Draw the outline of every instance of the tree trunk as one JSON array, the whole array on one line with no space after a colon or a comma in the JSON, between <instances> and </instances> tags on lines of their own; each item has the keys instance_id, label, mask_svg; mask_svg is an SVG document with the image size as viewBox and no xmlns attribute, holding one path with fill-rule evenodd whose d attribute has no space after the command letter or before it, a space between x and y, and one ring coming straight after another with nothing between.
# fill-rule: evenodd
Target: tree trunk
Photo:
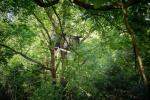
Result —
<instances>
[{"instance_id":1,"label":"tree trunk","mask_svg":"<svg viewBox=\"0 0 150 100\"><path fill-rule=\"evenodd\" d=\"M140 73L143 79L145 85L147 88L148 83L144 70L144 68L143 63L141 58L139 49L137 45L135 33L131 27L128 21L128 17L127 8L122 9L124 10L124 22L127 30L131 37L132 41L132 43L134 50L137 62L138 62Z\"/></svg>"},{"instance_id":2,"label":"tree trunk","mask_svg":"<svg viewBox=\"0 0 150 100\"><path fill-rule=\"evenodd\" d=\"M55 61L55 49L52 49L50 50L51 54L51 63L50 61L51 68L52 82L52 84L56 84L56 74Z\"/></svg>"}]
</instances>

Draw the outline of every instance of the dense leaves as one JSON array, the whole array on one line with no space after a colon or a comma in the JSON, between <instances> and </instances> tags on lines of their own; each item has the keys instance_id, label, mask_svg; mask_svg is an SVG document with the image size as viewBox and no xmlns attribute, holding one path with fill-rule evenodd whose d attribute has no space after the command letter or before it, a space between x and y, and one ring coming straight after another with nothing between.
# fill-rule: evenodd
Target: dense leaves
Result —
<instances>
[{"instance_id":1,"label":"dense leaves","mask_svg":"<svg viewBox=\"0 0 150 100\"><path fill-rule=\"evenodd\" d=\"M149 25L150 27L149 2L145 0L89 0L3 0L0 4L0 80L0 99L3 100L148 100L149 93L150 69L149 67L150 63L150 32Z\"/></svg>"}]
</instances>

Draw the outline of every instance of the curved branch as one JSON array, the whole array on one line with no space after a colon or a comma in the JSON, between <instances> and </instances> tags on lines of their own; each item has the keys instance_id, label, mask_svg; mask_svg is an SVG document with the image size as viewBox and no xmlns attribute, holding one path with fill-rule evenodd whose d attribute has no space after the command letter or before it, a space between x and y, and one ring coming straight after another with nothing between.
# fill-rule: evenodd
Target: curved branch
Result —
<instances>
[{"instance_id":1,"label":"curved branch","mask_svg":"<svg viewBox=\"0 0 150 100\"><path fill-rule=\"evenodd\" d=\"M116 9L122 9L122 7L123 3L121 2L115 2L110 4L104 5L98 8L95 8L93 4L86 3L79 0L73 0L73 3L85 9L89 9L96 10L106 11ZM123 4L127 7L131 6L140 2L142 0L129 0L125 3Z\"/></svg>"},{"instance_id":2,"label":"curved branch","mask_svg":"<svg viewBox=\"0 0 150 100\"><path fill-rule=\"evenodd\" d=\"M133 46L136 58L137 61L139 66L140 73L143 79L144 83L146 87L148 86L148 82L147 78L145 74L144 68L141 55L140 56L140 51L137 45L137 43L135 33L133 29L131 27L128 21L128 12L126 8L123 9L124 11L123 15L124 13L124 22L127 30L131 37L132 42L132 46Z\"/></svg>"},{"instance_id":3,"label":"curved branch","mask_svg":"<svg viewBox=\"0 0 150 100\"><path fill-rule=\"evenodd\" d=\"M31 62L39 65L44 66L43 64L38 61L37 61L34 59L33 59L22 53L17 51L10 47L6 45L0 43L0 46L4 47L14 52L15 53L20 55L27 60Z\"/></svg>"},{"instance_id":4,"label":"curved branch","mask_svg":"<svg viewBox=\"0 0 150 100\"><path fill-rule=\"evenodd\" d=\"M45 11L49 19L49 20L51 23L55 31L56 31L55 28L56 30L56 26L54 22L54 19L52 18L52 14L51 14L49 9L45 8L44 9Z\"/></svg>"},{"instance_id":5,"label":"curved branch","mask_svg":"<svg viewBox=\"0 0 150 100\"><path fill-rule=\"evenodd\" d=\"M51 2L44 3L44 1L42 0L34 0L35 3L41 7L49 7L54 5L58 3L60 1L58 0L51 0Z\"/></svg>"},{"instance_id":6,"label":"curved branch","mask_svg":"<svg viewBox=\"0 0 150 100\"><path fill-rule=\"evenodd\" d=\"M47 42L51 43L51 37L50 37L48 29L46 28L44 24L38 17L34 12L33 14L34 16L38 22L39 22L46 33L46 34L48 37L49 41Z\"/></svg>"},{"instance_id":7,"label":"curved branch","mask_svg":"<svg viewBox=\"0 0 150 100\"><path fill-rule=\"evenodd\" d=\"M59 27L60 25L62 35L64 35L63 28L62 29L61 19L60 19L58 14L53 6L52 7L52 8L59 22Z\"/></svg>"},{"instance_id":8,"label":"curved branch","mask_svg":"<svg viewBox=\"0 0 150 100\"><path fill-rule=\"evenodd\" d=\"M65 36L67 34L64 33L62 25L61 20L57 12L53 6L52 7L52 8L59 22L59 24L61 32L61 40L63 38L67 43L68 44L67 40Z\"/></svg>"}]
</instances>

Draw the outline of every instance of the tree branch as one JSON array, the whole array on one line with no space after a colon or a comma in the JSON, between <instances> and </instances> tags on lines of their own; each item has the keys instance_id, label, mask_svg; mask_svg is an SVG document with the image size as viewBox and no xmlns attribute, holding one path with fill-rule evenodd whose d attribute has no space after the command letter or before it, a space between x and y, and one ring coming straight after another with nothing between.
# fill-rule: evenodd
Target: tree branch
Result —
<instances>
[{"instance_id":1,"label":"tree branch","mask_svg":"<svg viewBox=\"0 0 150 100\"><path fill-rule=\"evenodd\" d=\"M61 18L60 20L59 16L56 11L54 7L52 5L52 8L59 22L59 24L61 31L61 32L64 37L63 27L62 29Z\"/></svg>"},{"instance_id":2,"label":"tree branch","mask_svg":"<svg viewBox=\"0 0 150 100\"><path fill-rule=\"evenodd\" d=\"M42 0L34 0L35 3L41 7L49 7L58 3L60 1L58 0L51 0L51 2L44 3L44 1Z\"/></svg>"},{"instance_id":3,"label":"tree branch","mask_svg":"<svg viewBox=\"0 0 150 100\"><path fill-rule=\"evenodd\" d=\"M65 38L66 33L65 35L63 29L62 25L61 20L58 14L53 6L52 7L52 8L59 22L59 24L61 32L61 40L63 37L64 41L66 41L67 44L69 44L67 41L66 36Z\"/></svg>"},{"instance_id":4,"label":"tree branch","mask_svg":"<svg viewBox=\"0 0 150 100\"><path fill-rule=\"evenodd\" d=\"M34 12L33 14L34 16L37 20L42 26L48 37L49 41L50 44L51 42L51 38L47 29L44 24L38 17Z\"/></svg>"},{"instance_id":5,"label":"tree branch","mask_svg":"<svg viewBox=\"0 0 150 100\"><path fill-rule=\"evenodd\" d=\"M52 9L44 8L45 11L49 19L49 20L51 23L53 27L53 28L55 31L56 33L56 26L54 22L54 19L52 18L52 14L50 10Z\"/></svg>"},{"instance_id":6,"label":"tree branch","mask_svg":"<svg viewBox=\"0 0 150 100\"><path fill-rule=\"evenodd\" d=\"M8 46L0 43L0 46L4 47L14 52L15 53L20 55L27 60L33 63L37 63L36 64L44 66L41 62L35 60L20 52L19 52Z\"/></svg>"},{"instance_id":7,"label":"tree branch","mask_svg":"<svg viewBox=\"0 0 150 100\"><path fill-rule=\"evenodd\" d=\"M85 9L89 9L96 10L106 11L116 9L121 9L121 8L123 4L124 3L120 2L116 2L109 4L104 5L98 8L95 8L93 4L86 3L79 0L73 0L73 3ZM60 1L58 0L51 0L51 2L47 2L47 3L42 0L34 0L35 3L41 7L49 7L54 5L58 3ZM125 3L124 4L127 8L128 7L131 6L140 2L142 0L129 0Z\"/></svg>"},{"instance_id":8,"label":"tree branch","mask_svg":"<svg viewBox=\"0 0 150 100\"><path fill-rule=\"evenodd\" d=\"M88 31L85 37L83 37L83 38L80 42L82 43L83 42L91 35L92 29L92 27L89 31L89 33Z\"/></svg>"},{"instance_id":9,"label":"tree branch","mask_svg":"<svg viewBox=\"0 0 150 100\"><path fill-rule=\"evenodd\" d=\"M104 5L98 8L95 8L93 4L86 3L79 0L73 0L73 3L85 9L97 10L106 11L116 9L122 9L122 7L123 3L121 2L116 2L109 4ZM123 4L127 7L128 7L135 4L139 3L141 0L129 0L125 3Z\"/></svg>"},{"instance_id":10,"label":"tree branch","mask_svg":"<svg viewBox=\"0 0 150 100\"><path fill-rule=\"evenodd\" d=\"M131 37L132 43L134 50L137 62L138 62L139 67L141 76L142 76L144 83L147 88L148 84L148 81L144 71L144 68L141 55L140 56L140 51L137 45L137 43L135 33L133 29L131 27L128 21L128 13L127 8L122 9L124 10L124 14L123 12L124 16L124 22L127 30Z\"/></svg>"}]
</instances>

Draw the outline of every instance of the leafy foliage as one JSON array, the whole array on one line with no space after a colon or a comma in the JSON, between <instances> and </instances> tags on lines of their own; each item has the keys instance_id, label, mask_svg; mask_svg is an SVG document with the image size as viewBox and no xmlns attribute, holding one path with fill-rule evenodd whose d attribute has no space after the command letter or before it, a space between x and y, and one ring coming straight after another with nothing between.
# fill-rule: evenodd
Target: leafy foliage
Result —
<instances>
[{"instance_id":1,"label":"leafy foliage","mask_svg":"<svg viewBox=\"0 0 150 100\"><path fill-rule=\"evenodd\" d=\"M5 0L0 3L0 76L0 99L5 100L46 100L48 99L53 100L109 100L147 100L149 94L148 90L145 86L141 76L139 73L139 66L138 68L135 52L132 43L132 38L125 26L122 9L118 9L107 11L103 11L79 8L76 4L67 0L60 0L58 4L52 6L47 8L43 8L39 6L32 0ZM149 83L150 77L149 78L150 71L149 67L150 51L150 44L149 39L150 35L149 22L149 4L146 0L139 3L135 4L128 8L128 19L131 26L135 32L138 46L140 48L146 76ZM99 8L116 2L120 2L120 0L80 0L82 3L94 5L94 8ZM51 0L47 1L51 3ZM130 0L125 1L129 2Z\"/></svg>"}]
</instances>

